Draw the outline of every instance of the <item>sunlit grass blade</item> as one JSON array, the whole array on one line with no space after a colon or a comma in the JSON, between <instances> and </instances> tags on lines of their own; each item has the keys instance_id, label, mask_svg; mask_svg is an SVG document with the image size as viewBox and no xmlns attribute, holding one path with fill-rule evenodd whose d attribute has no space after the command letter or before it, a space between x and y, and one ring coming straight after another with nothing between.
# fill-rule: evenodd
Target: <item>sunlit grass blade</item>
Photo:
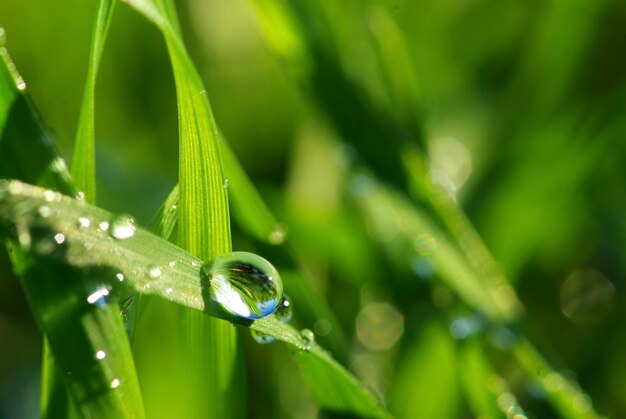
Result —
<instances>
[{"instance_id":1,"label":"sunlit grass blade","mask_svg":"<svg viewBox=\"0 0 626 419\"><path fill-rule=\"evenodd\" d=\"M74 182L78 189L84 193L84 197L87 202L94 203L96 195L95 133L95 92L97 75L101 57L114 9L115 0L100 0L97 17L93 35L86 81L81 108L71 167L71 171Z\"/></svg>"},{"instance_id":2,"label":"sunlit grass blade","mask_svg":"<svg viewBox=\"0 0 626 419\"><path fill-rule=\"evenodd\" d=\"M178 244L193 254L206 261L231 250L230 227L227 196L219 150L219 133L201 80L183 44L173 2L164 0L126 0L129 4L155 24L163 34L171 60L177 92L179 128L179 171ZM182 330L180 351L176 361L186 373L185 383L175 387L169 400L154 401L178 405L180 417L221 417L233 412L241 406L234 388L236 370L237 344L235 330L231 325L187 311L181 311L180 322L185 325Z\"/></svg>"},{"instance_id":3,"label":"sunlit grass blade","mask_svg":"<svg viewBox=\"0 0 626 419\"><path fill-rule=\"evenodd\" d=\"M574 419L598 419L601 417L595 411L590 397L580 388L576 382L571 380L566 376L555 371L552 367L530 342L526 339L520 338L512 350L520 365L524 367L530 377L534 379L544 392L548 400L560 414L563 418Z\"/></svg>"},{"instance_id":4,"label":"sunlit grass blade","mask_svg":"<svg viewBox=\"0 0 626 419\"><path fill-rule=\"evenodd\" d=\"M375 227L374 231L388 234L390 216L397 220L395 225L397 236L394 248L400 254L404 254L407 262L416 255L428 258L434 263L437 276L458 295L465 304L484 313L491 320L497 322L514 321L519 315L522 307L513 289L508 284L485 284L475 272L464 256L440 229L436 227L426 214L419 210L400 194L390 190L368 178L367 185L363 191L357 193L356 201ZM379 208L386 208L390 211L380 211Z\"/></svg>"},{"instance_id":5,"label":"sunlit grass blade","mask_svg":"<svg viewBox=\"0 0 626 419\"><path fill-rule=\"evenodd\" d=\"M59 234L63 234L63 252L40 256L48 263L73 272L99 273L96 292L106 289L106 294L114 298L125 295L128 290L159 296L185 307L227 320L239 321L208 296L208 287L200 271L203 261L171 243L139 228L129 240L112 240L108 232L102 229L102 222L111 220L112 214L98 208L73 199L51 194L45 190L15 181L1 181L0 188L2 195L0 202L0 225L5 227L15 224L25 229L42 228L55 234L49 238ZM388 415L372 395L361 386L356 379L337 363L318 345L305 339L298 331L270 316L256 321L249 327L289 344L297 350L296 359L301 366L314 395L322 407L343 411L349 411L368 416L381 417ZM82 305L87 292L84 286L93 285L94 276L88 275L75 286L65 288L68 310L77 304ZM36 208L48 205L47 217L41 218ZM90 219L90 228L76 222L81 216ZM39 248L39 240L33 240L32 247ZM156 267L160 271L158 275L151 274Z\"/></svg>"}]
</instances>

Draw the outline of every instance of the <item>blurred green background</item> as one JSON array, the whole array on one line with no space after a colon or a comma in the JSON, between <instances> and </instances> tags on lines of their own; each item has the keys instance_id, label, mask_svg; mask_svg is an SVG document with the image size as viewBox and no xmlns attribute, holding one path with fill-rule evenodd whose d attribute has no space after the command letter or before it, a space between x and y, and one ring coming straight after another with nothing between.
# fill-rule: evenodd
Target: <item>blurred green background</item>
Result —
<instances>
[{"instance_id":1,"label":"blurred green background","mask_svg":"<svg viewBox=\"0 0 626 419\"><path fill-rule=\"evenodd\" d=\"M626 220L626 3L619 0L507 0L397 0L320 1L325 26L312 32L332 38L342 70L368 100L400 121L419 121L419 143L429 151L431 172L442 176L517 289L527 311L519 327L564 376L575 380L587 391L597 412L612 418L626 417L626 328L624 299ZM363 144L346 145L328 102L341 104L343 91L319 100L293 76L293 69L269 50L251 2L240 0L182 0L177 3L185 39L204 80L219 126L258 189L287 226L297 257L336 314L349 344L337 357L382 398L397 417L472 418L466 395L470 386L462 372L470 367L464 355L476 340L485 344L491 361L531 418L557 417L539 389L475 315L458 303L448 289L428 278L436 277L436 268L421 259L399 260L392 251L398 225L386 226L382 235L355 202L350 161L373 147L394 147L389 138L363 138ZM176 97L169 59L158 31L124 3L117 5L100 70L96 98L98 205L115 212L129 212L144 225L176 183L178 159ZM55 132L63 155L71 158L97 2L80 0L0 0L0 24L6 29L9 50L47 124ZM41 340L5 254L1 254L0 276L0 418L37 417ZM286 350L280 345L259 346L242 330L246 352L247 406L250 418L315 417L319 414ZM295 298L295 324L315 330L321 343L332 348L333 330L328 319L301 318ZM233 222L234 248L271 253L243 234ZM407 52L383 60L385 48ZM298 13L309 14L314 2L304 2Z\"/></svg>"}]
</instances>

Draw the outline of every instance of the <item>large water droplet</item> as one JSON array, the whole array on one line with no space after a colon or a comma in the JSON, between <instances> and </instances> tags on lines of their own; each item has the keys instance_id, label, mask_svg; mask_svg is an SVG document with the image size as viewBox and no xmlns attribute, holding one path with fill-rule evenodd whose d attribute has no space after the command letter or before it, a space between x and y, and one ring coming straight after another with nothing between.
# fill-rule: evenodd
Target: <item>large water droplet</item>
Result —
<instances>
[{"instance_id":1,"label":"large water droplet","mask_svg":"<svg viewBox=\"0 0 626 419\"><path fill-rule=\"evenodd\" d=\"M111 236L119 240L124 240L130 238L135 234L136 230L136 226L134 218L132 216L125 214L119 214L121 215L116 215L111 218L110 223L109 232Z\"/></svg>"},{"instance_id":2,"label":"large water droplet","mask_svg":"<svg viewBox=\"0 0 626 419\"><path fill-rule=\"evenodd\" d=\"M226 310L232 314L239 317L252 320L267 316L275 311L282 296L283 290L282 281L277 271L268 261L257 255L245 252L235 252L222 255L202 266L201 271L210 288L210 298L218 303Z\"/></svg>"}]
</instances>

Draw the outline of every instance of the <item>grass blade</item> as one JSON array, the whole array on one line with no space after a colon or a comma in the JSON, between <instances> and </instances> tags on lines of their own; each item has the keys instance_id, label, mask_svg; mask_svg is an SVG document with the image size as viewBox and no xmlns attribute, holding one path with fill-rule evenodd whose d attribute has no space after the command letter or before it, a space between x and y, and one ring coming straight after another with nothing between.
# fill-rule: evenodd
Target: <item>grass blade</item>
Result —
<instances>
[{"instance_id":1,"label":"grass blade","mask_svg":"<svg viewBox=\"0 0 626 419\"><path fill-rule=\"evenodd\" d=\"M96 191L95 134L95 91L97 75L101 57L114 9L115 0L100 0L96 22L93 35L86 81L83 96L72 162L71 171L75 184L79 190L83 192L86 202L95 203Z\"/></svg>"},{"instance_id":2,"label":"grass blade","mask_svg":"<svg viewBox=\"0 0 626 419\"><path fill-rule=\"evenodd\" d=\"M112 241L105 231L99 230L98 225L112 217L110 213L76 200L55 194L49 203L51 195L44 190L15 181L9 182L4 181L0 186L2 197L0 201L0 225L7 226L17 224L29 229L44 226L47 231L63 234L66 251L61 255L49 254L50 263L79 272L102 272L99 278L101 286L110 287L110 295L123 295L129 289L146 294L156 295L178 304L222 319L235 320L216 303L209 298L200 273L201 260L172 244L142 229L138 229L132 239ZM295 357L320 406L341 411L348 411L371 417L389 416L372 395L361 386L354 378L317 344L307 342L297 330L269 316L250 324L251 328L287 343L297 351ZM69 287L65 290L72 295L69 305L83 303L84 291L81 287ZM41 219L36 210L24 212L24 208L37 208L47 204L52 210L45 219ZM75 222L80 216L91 219L92 228L82 228ZM151 277L145 272L149 266L158 266L162 273L156 278ZM86 277L87 284L92 284L91 277ZM174 266L170 266L170 261L175 261ZM123 282L117 274L122 274Z\"/></svg>"}]
</instances>

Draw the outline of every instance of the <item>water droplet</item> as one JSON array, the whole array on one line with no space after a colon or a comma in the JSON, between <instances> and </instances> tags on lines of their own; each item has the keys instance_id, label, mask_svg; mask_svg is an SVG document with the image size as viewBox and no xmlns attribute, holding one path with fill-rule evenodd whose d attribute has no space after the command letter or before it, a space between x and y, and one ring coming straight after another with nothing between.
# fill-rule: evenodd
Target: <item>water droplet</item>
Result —
<instances>
[{"instance_id":1,"label":"water droplet","mask_svg":"<svg viewBox=\"0 0 626 419\"><path fill-rule=\"evenodd\" d=\"M200 264L198 261L194 260L191 263L191 264L193 267L197 267L201 265Z\"/></svg>"},{"instance_id":2,"label":"water droplet","mask_svg":"<svg viewBox=\"0 0 626 419\"><path fill-rule=\"evenodd\" d=\"M291 320L292 314L292 305L290 300L288 296L284 294L273 314L274 314L275 318L283 323L287 323ZM274 342L276 340L271 336L264 334L253 329L250 329L251 336L260 344L266 344Z\"/></svg>"},{"instance_id":3,"label":"water droplet","mask_svg":"<svg viewBox=\"0 0 626 419\"><path fill-rule=\"evenodd\" d=\"M113 379L110 385L111 388L114 389L118 388L120 385L120 380L116 378L114 379Z\"/></svg>"},{"instance_id":4,"label":"water droplet","mask_svg":"<svg viewBox=\"0 0 626 419\"><path fill-rule=\"evenodd\" d=\"M147 269L146 270L147 274L151 279L155 279L159 277L162 273L162 272L161 268L155 265L148 265Z\"/></svg>"},{"instance_id":5,"label":"water droplet","mask_svg":"<svg viewBox=\"0 0 626 419\"><path fill-rule=\"evenodd\" d=\"M87 217L79 217L77 221L77 226L82 229L88 228L89 227L91 223L89 218Z\"/></svg>"},{"instance_id":6,"label":"water droplet","mask_svg":"<svg viewBox=\"0 0 626 419\"><path fill-rule=\"evenodd\" d=\"M282 244L285 240L287 236L287 228L285 224L279 223L274 228L270 233L268 239L271 245L278 245Z\"/></svg>"},{"instance_id":7,"label":"water droplet","mask_svg":"<svg viewBox=\"0 0 626 419\"><path fill-rule=\"evenodd\" d=\"M51 202L60 200L61 199L61 195L57 192L50 190L45 190L43 193L44 200L47 202Z\"/></svg>"},{"instance_id":8,"label":"water droplet","mask_svg":"<svg viewBox=\"0 0 626 419\"><path fill-rule=\"evenodd\" d=\"M122 272L116 274L116 278L121 282L124 281L125 277Z\"/></svg>"},{"instance_id":9,"label":"water droplet","mask_svg":"<svg viewBox=\"0 0 626 419\"><path fill-rule=\"evenodd\" d=\"M80 201L84 201L85 199L85 193L81 191L80 191L75 195L76 199Z\"/></svg>"},{"instance_id":10,"label":"water droplet","mask_svg":"<svg viewBox=\"0 0 626 419\"><path fill-rule=\"evenodd\" d=\"M484 325L482 320L479 316L473 315L471 316L462 316L457 318L452 321L449 327L449 331L453 338L461 340L473 336L482 331Z\"/></svg>"},{"instance_id":11,"label":"water droplet","mask_svg":"<svg viewBox=\"0 0 626 419\"><path fill-rule=\"evenodd\" d=\"M18 89L18 90L23 91L25 90L27 86L25 82L22 77L20 77L17 79L17 83L16 85Z\"/></svg>"},{"instance_id":12,"label":"water droplet","mask_svg":"<svg viewBox=\"0 0 626 419\"><path fill-rule=\"evenodd\" d=\"M271 336L255 330L254 329L250 329L250 333L252 337L257 343L262 344L269 344L275 342L275 338Z\"/></svg>"},{"instance_id":13,"label":"water droplet","mask_svg":"<svg viewBox=\"0 0 626 419\"><path fill-rule=\"evenodd\" d=\"M134 218L132 216L124 214L120 214L112 217L110 221L110 227L109 232L111 236L119 240L124 240L133 237L136 231L136 226Z\"/></svg>"},{"instance_id":14,"label":"water droplet","mask_svg":"<svg viewBox=\"0 0 626 419\"><path fill-rule=\"evenodd\" d=\"M43 218L48 218L52 214L52 210L49 206L45 205L39 207L38 211L39 215Z\"/></svg>"},{"instance_id":15,"label":"water droplet","mask_svg":"<svg viewBox=\"0 0 626 419\"><path fill-rule=\"evenodd\" d=\"M543 379L543 383L544 387L547 392L554 392L560 389L564 385L564 381L563 377L559 374L554 372L549 372Z\"/></svg>"},{"instance_id":16,"label":"water droplet","mask_svg":"<svg viewBox=\"0 0 626 419\"><path fill-rule=\"evenodd\" d=\"M57 173L66 172L67 170L67 166L64 159L60 157L56 157L50 162L49 166L52 171ZM79 194L81 193L80 191Z\"/></svg>"},{"instance_id":17,"label":"water droplet","mask_svg":"<svg viewBox=\"0 0 626 419\"><path fill-rule=\"evenodd\" d=\"M168 261L168 266L172 268L175 267L176 263L175 261L170 261L169 263Z\"/></svg>"},{"instance_id":18,"label":"water droplet","mask_svg":"<svg viewBox=\"0 0 626 419\"><path fill-rule=\"evenodd\" d=\"M228 188L229 184L229 180L228 178L224 178L223 185L223 186L225 189Z\"/></svg>"},{"instance_id":19,"label":"water droplet","mask_svg":"<svg viewBox=\"0 0 626 419\"><path fill-rule=\"evenodd\" d=\"M173 291L173 289L171 288L167 288L166 291L167 294L171 294Z\"/></svg>"},{"instance_id":20,"label":"water droplet","mask_svg":"<svg viewBox=\"0 0 626 419\"><path fill-rule=\"evenodd\" d=\"M235 252L219 256L214 260L203 265L201 269L201 273L210 286L210 295L212 300L218 303L227 311L236 316L247 319L257 319L268 315L274 312L282 296L283 290L282 280L274 267L265 259L257 255L246 252Z\"/></svg>"},{"instance_id":21,"label":"water droplet","mask_svg":"<svg viewBox=\"0 0 626 419\"><path fill-rule=\"evenodd\" d=\"M96 352L96 358L99 360L101 360L105 358L106 357L106 353L102 350L100 350Z\"/></svg>"},{"instance_id":22,"label":"water droplet","mask_svg":"<svg viewBox=\"0 0 626 419\"><path fill-rule=\"evenodd\" d=\"M308 329L304 329L300 331L300 336L302 340L303 345L302 349L306 351L310 350L310 349L315 342L315 336L313 332Z\"/></svg>"},{"instance_id":23,"label":"water droplet","mask_svg":"<svg viewBox=\"0 0 626 419\"><path fill-rule=\"evenodd\" d=\"M54 237L55 242L58 244L62 244L64 243L66 239L64 234L60 233L57 233Z\"/></svg>"},{"instance_id":24,"label":"water droplet","mask_svg":"<svg viewBox=\"0 0 626 419\"><path fill-rule=\"evenodd\" d=\"M104 231L102 232L108 231L109 227L109 222L107 221L104 221L100 222L98 227L100 231Z\"/></svg>"}]
</instances>

